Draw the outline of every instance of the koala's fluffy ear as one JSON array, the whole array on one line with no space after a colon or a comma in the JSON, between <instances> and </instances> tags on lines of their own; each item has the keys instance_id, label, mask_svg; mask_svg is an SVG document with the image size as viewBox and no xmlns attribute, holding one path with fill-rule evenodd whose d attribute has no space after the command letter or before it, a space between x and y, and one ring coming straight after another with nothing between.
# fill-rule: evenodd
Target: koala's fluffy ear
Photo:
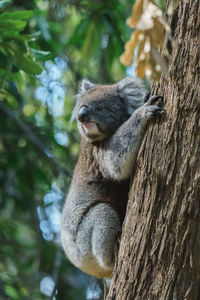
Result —
<instances>
[{"instance_id":1,"label":"koala's fluffy ear","mask_svg":"<svg viewBox=\"0 0 200 300\"><path fill-rule=\"evenodd\" d=\"M97 85L93 83L88 80L84 79L80 82L79 87L79 91L75 98L76 98L76 104L72 112L71 121L72 123L76 118L79 110L80 98L92 88L96 86Z\"/></svg>"},{"instance_id":2,"label":"koala's fluffy ear","mask_svg":"<svg viewBox=\"0 0 200 300\"><path fill-rule=\"evenodd\" d=\"M127 106L127 110L130 116L133 112L143 104L146 92L140 80L139 79L127 77L128 78L126 78L122 80L117 83L117 88L120 98L124 100Z\"/></svg>"},{"instance_id":3,"label":"koala's fluffy ear","mask_svg":"<svg viewBox=\"0 0 200 300\"><path fill-rule=\"evenodd\" d=\"M84 79L83 79L80 85L80 93L83 94L87 92L87 91L95 86L95 84L94 84L88 80Z\"/></svg>"}]
</instances>

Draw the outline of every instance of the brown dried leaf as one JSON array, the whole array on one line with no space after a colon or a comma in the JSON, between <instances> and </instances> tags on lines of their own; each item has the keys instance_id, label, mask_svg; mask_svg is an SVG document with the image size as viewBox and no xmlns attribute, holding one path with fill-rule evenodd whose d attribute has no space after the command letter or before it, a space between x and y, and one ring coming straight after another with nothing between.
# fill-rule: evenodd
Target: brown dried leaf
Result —
<instances>
[{"instance_id":1,"label":"brown dried leaf","mask_svg":"<svg viewBox=\"0 0 200 300\"><path fill-rule=\"evenodd\" d=\"M140 33L140 31L134 31L131 36L131 39L125 43L125 50L124 52L120 58L121 63L127 66L131 65L134 52L134 49L138 42L138 37Z\"/></svg>"},{"instance_id":2,"label":"brown dried leaf","mask_svg":"<svg viewBox=\"0 0 200 300\"><path fill-rule=\"evenodd\" d=\"M159 8L159 7L155 5L155 3L151 1L152 2L147 1L147 5L146 3L143 7L143 12L140 17L136 25L136 28L143 31L152 29L154 27L154 23L153 19L155 18L158 19L162 19L162 12Z\"/></svg>"},{"instance_id":3,"label":"brown dried leaf","mask_svg":"<svg viewBox=\"0 0 200 300\"><path fill-rule=\"evenodd\" d=\"M155 47L162 46L164 38L164 28L163 26L158 19L154 18L153 19L154 25L153 29L149 31L150 36L151 40L151 44L155 46Z\"/></svg>"},{"instance_id":4,"label":"brown dried leaf","mask_svg":"<svg viewBox=\"0 0 200 300\"><path fill-rule=\"evenodd\" d=\"M145 77L146 65L144 61L142 61L138 63L136 69L136 75L141 78L144 78Z\"/></svg>"},{"instance_id":5,"label":"brown dried leaf","mask_svg":"<svg viewBox=\"0 0 200 300\"><path fill-rule=\"evenodd\" d=\"M127 67L130 66L132 62L132 58L133 56L124 52L120 57L120 61L123 65Z\"/></svg>"},{"instance_id":6,"label":"brown dried leaf","mask_svg":"<svg viewBox=\"0 0 200 300\"><path fill-rule=\"evenodd\" d=\"M138 53L136 61L137 64L139 64L139 62L145 59L145 55L144 50L145 39L144 39L140 41L140 44L138 49Z\"/></svg>"},{"instance_id":7,"label":"brown dried leaf","mask_svg":"<svg viewBox=\"0 0 200 300\"><path fill-rule=\"evenodd\" d=\"M128 18L126 22L129 27L132 28L136 27L136 25L140 18L143 12L143 4L144 0L137 0L133 7L131 16Z\"/></svg>"},{"instance_id":8,"label":"brown dried leaf","mask_svg":"<svg viewBox=\"0 0 200 300\"><path fill-rule=\"evenodd\" d=\"M120 61L126 66L131 65L134 53L134 49L139 41L139 47L137 56L136 61L136 70L137 76L144 78L146 74L151 79L159 78L161 68L163 72L166 72L167 66L165 60L161 56L156 48L161 48L163 43L164 37L164 31L168 26L165 20L163 19L162 12L153 0L137 0L133 7L131 16L127 19L127 23L129 27L134 28L135 26L136 30L132 34L130 39L125 45L125 50L123 54L120 58Z\"/></svg>"},{"instance_id":9,"label":"brown dried leaf","mask_svg":"<svg viewBox=\"0 0 200 300\"><path fill-rule=\"evenodd\" d=\"M136 46L138 42L138 38L141 33L141 31L137 30L136 30L131 34L131 38L129 39L133 42L134 48Z\"/></svg>"}]
</instances>

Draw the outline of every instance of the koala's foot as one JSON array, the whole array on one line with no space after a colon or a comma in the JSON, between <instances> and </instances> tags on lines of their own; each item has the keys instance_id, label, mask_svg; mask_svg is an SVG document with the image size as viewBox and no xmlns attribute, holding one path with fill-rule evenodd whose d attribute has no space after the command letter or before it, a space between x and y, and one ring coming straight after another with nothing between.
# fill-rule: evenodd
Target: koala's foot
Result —
<instances>
[{"instance_id":1,"label":"koala's foot","mask_svg":"<svg viewBox=\"0 0 200 300\"><path fill-rule=\"evenodd\" d=\"M121 230L120 221L118 215L115 210L107 205L103 204L99 204L97 208L99 211L101 208L101 213L99 218L95 218L95 223L93 228L92 241L92 250L95 257L99 264L103 269L112 271L114 267L115 257L117 255L119 243L118 238L120 234Z\"/></svg>"},{"instance_id":2,"label":"koala's foot","mask_svg":"<svg viewBox=\"0 0 200 300\"><path fill-rule=\"evenodd\" d=\"M83 271L92 276L100 278L111 278L114 266L115 258L117 254L119 243L118 239L121 228L121 222L117 211L110 204L104 203L99 203L90 209L90 210L84 217L80 225L75 239L69 232L63 230L62 235L62 244L68 257L74 265L75 265Z\"/></svg>"}]
</instances>

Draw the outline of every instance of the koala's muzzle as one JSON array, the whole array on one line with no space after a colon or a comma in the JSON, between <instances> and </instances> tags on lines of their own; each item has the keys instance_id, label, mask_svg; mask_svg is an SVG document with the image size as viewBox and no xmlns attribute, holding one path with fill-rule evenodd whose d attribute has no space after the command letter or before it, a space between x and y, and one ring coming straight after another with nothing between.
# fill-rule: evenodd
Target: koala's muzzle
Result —
<instances>
[{"instance_id":1,"label":"koala's muzzle","mask_svg":"<svg viewBox=\"0 0 200 300\"><path fill-rule=\"evenodd\" d=\"M82 106L79 111L78 116L78 120L81 122L89 122L90 120L89 114L89 110L87 106Z\"/></svg>"}]
</instances>

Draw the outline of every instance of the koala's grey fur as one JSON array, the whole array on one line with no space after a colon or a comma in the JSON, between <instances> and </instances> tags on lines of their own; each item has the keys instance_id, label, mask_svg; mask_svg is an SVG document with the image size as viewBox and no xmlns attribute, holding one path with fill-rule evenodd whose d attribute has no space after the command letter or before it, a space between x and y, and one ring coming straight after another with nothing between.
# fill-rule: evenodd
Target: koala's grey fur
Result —
<instances>
[{"instance_id":1,"label":"koala's grey fur","mask_svg":"<svg viewBox=\"0 0 200 300\"><path fill-rule=\"evenodd\" d=\"M72 263L85 272L96 277L111 277L114 265L114 261L118 250L118 243L122 224L125 214L128 196L130 177L132 173L140 146L143 138L148 120L155 114L163 110L153 104L158 97L151 97L146 103L142 102L145 96L145 91L140 82L130 78L126 78L116 84L110 85L96 85L86 80L83 80L77 97L77 102L72 115L72 119L76 119L78 123L78 128L81 134L80 153L79 158L74 173L71 185L63 211L61 234L62 244L65 251ZM87 121L80 121L79 113L83 111L83 107L87 109Z\"/></svg>"}]
</instances>

